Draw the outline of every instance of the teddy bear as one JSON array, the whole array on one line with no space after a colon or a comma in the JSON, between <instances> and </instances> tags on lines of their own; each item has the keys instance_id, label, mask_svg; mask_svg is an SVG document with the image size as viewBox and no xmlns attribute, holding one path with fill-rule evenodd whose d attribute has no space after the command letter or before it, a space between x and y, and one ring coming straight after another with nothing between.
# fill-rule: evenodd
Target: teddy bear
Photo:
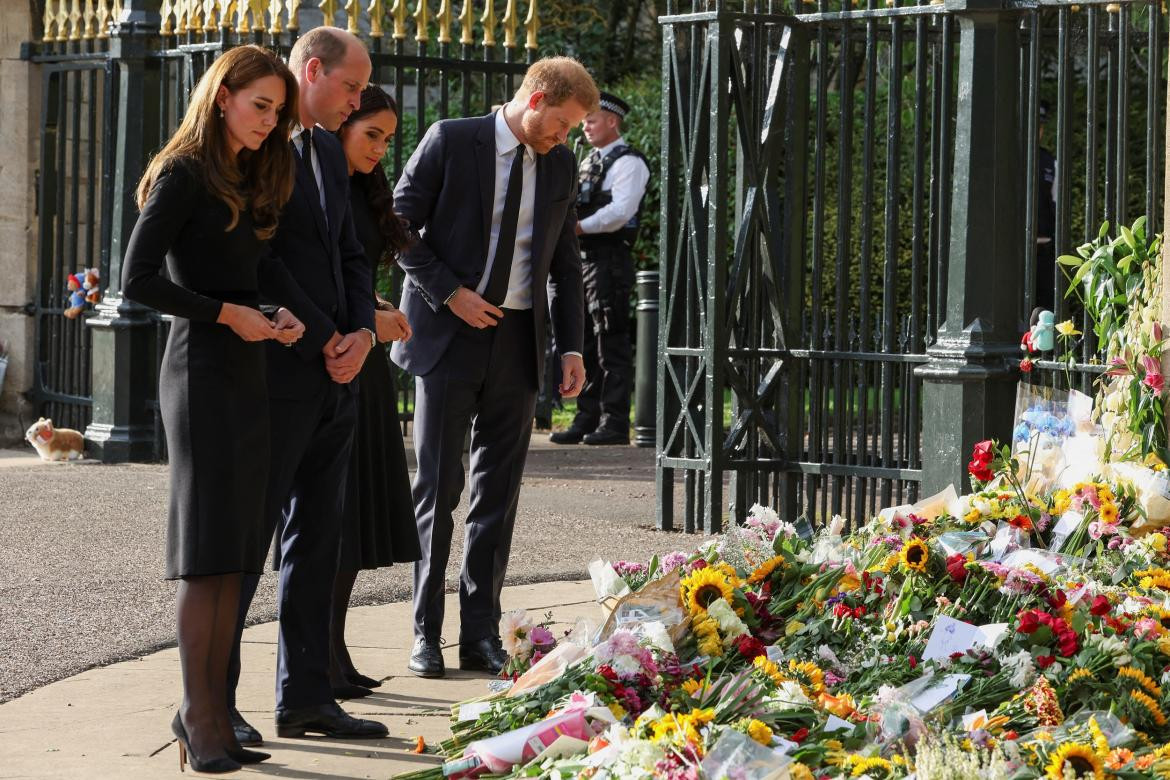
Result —
<instances>
[{"instance_id":1,"label":"teddy bear","mask_svg":"<svg viewBox=\"0 0 1170 780\"><path fill-rule=\"evenodd\" d=\"M83 312L88 304L96 304L100 299L100 271L96 268L89 268L77 273L69 274L66 281L68 300L68 305L63 313L66 318L75 319Z\"/></svg>"}]
</instances>

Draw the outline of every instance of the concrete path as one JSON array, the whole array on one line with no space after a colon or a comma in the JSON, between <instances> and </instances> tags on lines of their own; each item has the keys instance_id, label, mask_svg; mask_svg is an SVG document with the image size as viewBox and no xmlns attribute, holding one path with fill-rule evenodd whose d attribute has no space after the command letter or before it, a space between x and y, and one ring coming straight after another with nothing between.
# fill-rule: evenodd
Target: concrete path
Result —
<instances>
[{"instance_id":1,"label":"concrete path","mask_svg":"<svg viewBox=\"0 0 1170 780\"><path fill-rule=\"evenodd\" d=\"M386 680L372 697L342 704L353 715L380 720L390 728L390 738L372 741L347 741L320 739L276 740L272 718L276 628L274 622L252 626L245 634L243 673L239 694L241 711L266 737L264 749L274 758L236 774L296 778L383 778L439 763L438 757L409 752L420 734L431 745L448 736L450 704L486 693L487 675L458 672L456 649L445 652L450 676L440 680L421 680L405 671L412 636L409 603L351 609L348 625L349 646L359 671ZM168 727L181 693L178 652L173 647L141 658L83 672L0 705L0 779L37 778L133 780L178 777L178 749ZM524 608L539 616L552 611L557 636L583 616L596 621L601 617L589 582L575 581L507 587L503 594L504 609ZM457 597L448 595L446 636L457 636Z\"/></svg>"}]
</instances>

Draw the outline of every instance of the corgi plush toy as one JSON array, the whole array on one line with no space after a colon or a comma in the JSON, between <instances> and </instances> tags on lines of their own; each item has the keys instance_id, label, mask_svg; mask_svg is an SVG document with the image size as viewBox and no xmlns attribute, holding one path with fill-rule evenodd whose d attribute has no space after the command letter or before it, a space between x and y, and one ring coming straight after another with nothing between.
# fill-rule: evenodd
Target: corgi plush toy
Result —
<instances>
[{"instance_id":1,"label":"corgi plush toy","mask_svg":"<svg viewBox=\"0 0 1170 780\"><path fill-rule=\"evenodd\" d=\"M84 436L76 430L54 428L52 420L41 418L26 431L26 438L44 461L64 461L84 458Z\"/></svg>"}]
</instances>

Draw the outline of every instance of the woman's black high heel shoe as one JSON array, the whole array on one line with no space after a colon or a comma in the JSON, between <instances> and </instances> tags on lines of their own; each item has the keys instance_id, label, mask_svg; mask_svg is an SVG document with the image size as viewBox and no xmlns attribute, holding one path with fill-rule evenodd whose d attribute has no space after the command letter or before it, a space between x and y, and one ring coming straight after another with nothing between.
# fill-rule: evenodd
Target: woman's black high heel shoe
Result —
<instances>
[{"instance_id":1,"label":"woman's black high heel shoe","mask_svg":"<svg viewBox=\"0 0 1170 780\"><path fill-rule=\"evenodd\" d=\"M230 758L242 764L254 764L259 763L271 758L271 755L265 752L246 749L247 748L228 748L227 753Z\"/></svg>"},{"instance_id":2,"label":"woman's black high heel shoe","mask_svg":"<svg viewBox=\"0 0 1170 780\"><path fill-rule=\"evenodd\" d=\"M179 748L180 770L184 772L184 765L189 762L195 771L212 774L218 774L236 771L241 768L241 764L232 758L226 757L219 757L207 760L201 760L190 748L189 739L179 713L177 711L171 725L172 732L178 741Z\"/></svg>"}]
</instances>

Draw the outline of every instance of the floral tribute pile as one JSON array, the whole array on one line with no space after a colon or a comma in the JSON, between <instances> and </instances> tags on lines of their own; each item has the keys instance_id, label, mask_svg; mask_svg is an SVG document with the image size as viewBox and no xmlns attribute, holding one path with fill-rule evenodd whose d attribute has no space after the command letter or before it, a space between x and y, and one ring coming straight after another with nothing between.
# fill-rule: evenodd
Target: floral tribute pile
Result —
<instances>
[{"instance_id":1,"label":"floral tribute pile","mask_svg":"<svg viewBox=\"0 0 1170 780\"><path fill-rule=\"evenodd\" d=\"M454 708L451 739L438 746L446 763L408 777L699 778L926 778L1170 778L1170 526L1168 474L1159 462L1083 465L1086 448L1062 411L1049 421L1028 401L1017 418L1033 428L1004 446L988 441L975 446L969 465L972 491L959 497L953 489L913 505L891 507L850 533L839 516L814 533L807 523L785 523L770 508L754 507L747 522L695 551L640 562L596 563L589 569L606 615L603 626L579 625L561 637L520 612L505 617L502 636L512 658L493 694Z\"/></svg>"}]
</instances>

